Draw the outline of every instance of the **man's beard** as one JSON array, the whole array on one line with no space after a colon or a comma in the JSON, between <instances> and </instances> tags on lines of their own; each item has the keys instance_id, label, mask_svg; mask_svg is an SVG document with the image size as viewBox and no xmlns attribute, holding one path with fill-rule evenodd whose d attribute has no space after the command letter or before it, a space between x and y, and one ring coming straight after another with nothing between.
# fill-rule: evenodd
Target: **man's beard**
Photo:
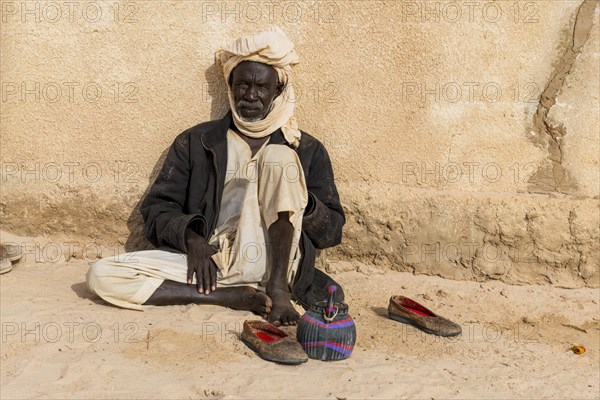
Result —
<instances>
[{"instance_id":1,"label":"man's beard","mask_svg":"<svg viewBox=\"0 0 600 400\"><path fill-rule=\"evenodd\" d=\"M264 119L268 113L268 108L266 111L263 104L259 101L254 102L250 102L243 100L239 100L236 104L238 114L243 121L248 122L255 122ZM256 109L262 112L258 115L250 117L246 117L242 116L240 112L241 108Z\"/></svg>"}]
</instances>

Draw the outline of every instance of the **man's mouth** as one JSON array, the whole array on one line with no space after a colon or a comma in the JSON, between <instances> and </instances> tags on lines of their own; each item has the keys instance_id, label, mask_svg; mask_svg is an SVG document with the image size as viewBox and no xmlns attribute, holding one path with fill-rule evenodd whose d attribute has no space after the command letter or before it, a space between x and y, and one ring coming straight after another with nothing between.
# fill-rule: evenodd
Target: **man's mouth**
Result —
<instances>
[{"instance_id":1,"label":"man's mouth","mask_svg":"<svg viewBox=\"0 0 600 400\"><path fill-rule=\"evenodd\" d=\"M243 110L250 112L255 112L262 111L263 107L261 103L252 103L242 100L240 101L239 101L237 105L238 109Z\"/></svg>"},{"instance_id":2,"label":"man's mouth","mask_svg":"<svg viewBox=\"0 0 600 400\"><path fill-rule=\"evenodd\" d=\"M240 100L237 104L237 110L239 115L245 120L249 122L252 122L263 118L264 107L262 103L258 102L249 102L244 100Z\"/></svg>"}]
</instances>

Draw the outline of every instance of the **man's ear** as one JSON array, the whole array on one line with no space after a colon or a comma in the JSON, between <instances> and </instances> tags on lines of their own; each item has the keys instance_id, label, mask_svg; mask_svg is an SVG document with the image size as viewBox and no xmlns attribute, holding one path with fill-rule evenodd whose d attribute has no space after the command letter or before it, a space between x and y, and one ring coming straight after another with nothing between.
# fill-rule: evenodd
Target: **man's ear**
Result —
<instances>
[{"instance_id":1,"label":"man's ear","mask_svg":"<svg viewBox=\"0 0 600 400\"><path fill-rule=\"evenodd\" d=\"M279 83L277 86L276 90L275 97L279 96L282 92L284 88L284 84L283 83Z\"/></svg>"}]
</instances>

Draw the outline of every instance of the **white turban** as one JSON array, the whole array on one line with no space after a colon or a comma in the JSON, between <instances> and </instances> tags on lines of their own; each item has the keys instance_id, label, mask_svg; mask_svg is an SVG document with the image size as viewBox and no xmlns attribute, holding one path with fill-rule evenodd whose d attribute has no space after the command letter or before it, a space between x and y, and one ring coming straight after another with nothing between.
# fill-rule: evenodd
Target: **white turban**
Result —
<instances>
[{"instance_id":1,"label":"white turban","mask_svg":"<svg viewBox=\"0 0 600 400\"><path fill-rule=\"evenodd\" d=\"M274 26L255 35L243 36L219 49L216 54L216 60L222 67L225 80L228 85L228 97L235 125L241 133L253 138L262 138L268 136L280 128L287 142L297 148L301 136L294 115L295 98L293 88L293 75L292 66L299 62L299 58L294 49L294 44L278 26ZM248 122L241 119L238 115L232 91L229 85L229 77L234 68L243 61L253 61L270 65L277 71L279 82L284 85L282 93L273 100L270 111L264 119L258 121Z\"/></svg>"}]
</instances>

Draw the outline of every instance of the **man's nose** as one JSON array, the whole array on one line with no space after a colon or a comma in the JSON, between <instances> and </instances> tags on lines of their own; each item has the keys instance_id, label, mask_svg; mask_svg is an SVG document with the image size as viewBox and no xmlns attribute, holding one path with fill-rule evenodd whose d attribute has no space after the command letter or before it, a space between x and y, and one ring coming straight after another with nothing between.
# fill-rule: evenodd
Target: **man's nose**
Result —
<instances>
[{"instance_id":1,"label":"man's nose","mask_svg":"<svg viewBox=\"0 0 600 400\"><path fill-rule=\"evenodd\" d=\"M258 98L258 91L256 85L250 85L246 91L244 95L245 99L249 101L256 101Z\"/></svg>"}]
</instances>

